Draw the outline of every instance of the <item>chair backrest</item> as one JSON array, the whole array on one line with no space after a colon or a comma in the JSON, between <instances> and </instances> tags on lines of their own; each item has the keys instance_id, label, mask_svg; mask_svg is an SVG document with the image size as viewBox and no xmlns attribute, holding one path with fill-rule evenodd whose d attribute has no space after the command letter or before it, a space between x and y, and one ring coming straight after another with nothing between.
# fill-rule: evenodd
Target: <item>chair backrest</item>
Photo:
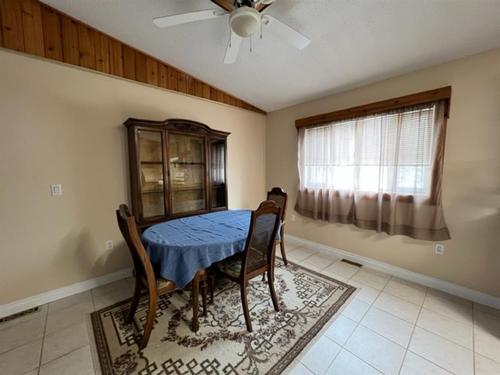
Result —
<instances>
[{"instance_id":1,"label":"chair backrest","mask_svg":"<svg viewBox=\"0 0 500 375\"><path fill-rule=\"evenodd\" d=\"M276 202L277 206L281 208L281 218L280 216L281 221L284 221L285 217L287 202L287 193L280 187L273 187L267 194L267 200L271 200L275 202Z\"/></svg>"},{"instance_id":2,"label":"chair backrest","mask_svg":"<svg viewBox=\"0 0 500 375\"><path fill-rule=\"evenodd\" d=\"M145 279L149 291L156 290L156 280L153 268L149 257L141 241L135 218L130 212L128 206L122 203L116 211L118 225L123 236L127 244L133 260L135 273L136 277Z\"/></svg>"},{"instance_id":3,"label":"chair backrest","mask_svg":"<svg viewBox=\"0 0 500 375\"><path fill-rule=\"evenodd\" d=\"M252 211L249 231L245 247L241 275L242 276L265 266L269 266L274 252L276 235L279 227L281 215L280 216L281 208L273 201L264 201L259 206L257 210Z\"/></svg>"}]
</instances>

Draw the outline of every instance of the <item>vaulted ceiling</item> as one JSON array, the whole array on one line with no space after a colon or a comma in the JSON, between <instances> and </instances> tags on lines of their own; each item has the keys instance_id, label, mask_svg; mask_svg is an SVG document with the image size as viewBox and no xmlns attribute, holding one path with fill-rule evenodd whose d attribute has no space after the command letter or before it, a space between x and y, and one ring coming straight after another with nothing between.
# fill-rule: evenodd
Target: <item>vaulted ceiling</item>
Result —
<instances>
[{"instance_id":1,"label":"vaulted ceiling","mask_svg":"<svg viewBox=\"0 0 500 375\"><path fill-rule=\"evenodd\" d=\"M162 29L156 27L152 22L153 17L217 7L208 0L42 0L46 3L153 56L165 61L199 78L264 110L271 111L429 66L500 47L500 0L278 0L265 11L309 37L313 42L301 52L265 30L263 39L254 38L252 53L247 39L244 43L237 62L231 65L222 64L229 37L229 30L226 17Z\"/></svg>"}]
</instances>

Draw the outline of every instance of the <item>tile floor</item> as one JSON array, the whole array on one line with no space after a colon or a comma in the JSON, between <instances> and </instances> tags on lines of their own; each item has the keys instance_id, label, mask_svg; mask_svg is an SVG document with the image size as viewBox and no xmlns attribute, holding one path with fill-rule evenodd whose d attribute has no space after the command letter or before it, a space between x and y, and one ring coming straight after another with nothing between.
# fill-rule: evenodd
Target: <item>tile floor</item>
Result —
<instances>
[{"instance_id":1,"label":"tile floor","mask_svg":"<svg viewBox=\"0 0 500 375\"><path fill-rule=\"evenodd\" d=\"M290 260L358 287L360 291L329 326L290 372L295 375L328 374L348 375L353 374L365 375L376 374L426 375L457 374L500 375L500 311L483 306L374 271L349 265L332 256L289 242L287 246L287 254ZM0 324L0 375L16 374L23 375L100 374L91 343L92 335L88 313L129 297L133 291L132 279L126 279L42 306L39 312Z\"/></svg>"}]
</instances>

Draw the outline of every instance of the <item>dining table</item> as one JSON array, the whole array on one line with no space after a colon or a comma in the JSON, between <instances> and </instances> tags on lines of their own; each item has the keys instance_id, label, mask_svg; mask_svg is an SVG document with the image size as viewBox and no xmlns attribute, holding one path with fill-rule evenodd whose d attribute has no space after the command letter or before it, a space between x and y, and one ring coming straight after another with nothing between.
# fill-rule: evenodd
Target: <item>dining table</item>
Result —
<instances>
[{"instance_id":1,"label":"dining table","mask_svg":"<svg viewBox=\"0 0 500 375\"><path fill-rule=\"evenodd\" d=\"M145 230L142 235L142 240L150 259L156 266L162 278L175 282L177 289L183 289L193 280L193 331L198 330L198 305L199 293L196 279L199 270L206 269L216 263L244 250L249 229L251 214L251 210L226 210L199 215L179 218L153 225Z\"/></svg>"}]
</instances>

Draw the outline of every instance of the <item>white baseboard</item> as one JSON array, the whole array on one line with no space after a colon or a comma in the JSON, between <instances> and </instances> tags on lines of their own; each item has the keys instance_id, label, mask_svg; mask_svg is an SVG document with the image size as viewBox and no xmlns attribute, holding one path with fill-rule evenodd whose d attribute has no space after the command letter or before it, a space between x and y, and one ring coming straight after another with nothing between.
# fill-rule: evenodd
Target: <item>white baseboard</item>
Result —
<instances>
[{"instance_id":1,"label":"white baseboard","mask_svg":"<svg viewBox=\"0 0 500 375\"><path fill-rule=\"evenodd\" d=\"M4 317L35 307L66 297L86 291L127 277L132 275L132 268L128 268L105 275L73 284L29 297L6 304L0 306L0 318Z\"/></svg>"},{"instance_id":2,"label":"white baseboard","mask_svg":"<svg viewBox=\"0 0 500 375\"><path fill-rule=\"evenodd\" d=\"M379 261L344 250L339 249L291 235L287 234L287 238L298 243L314 248L323 253L333 253L342 258L350 260L361 264L369 268L379 271L413 282L432 288L488 306L500 309L500 298L430 276L415 272L383 262ZM63 298L89 290L124 278L131 276L132 272L131 268L127 268L116 272L39 294L23 299L6 304L0 306L0 318L4 317Z\"/></svg>"},{"instance_id":3,"label":"white baseboard","mask_svg":"<svg viewBox=\"0 0 500 375\"><path fill-rule=\"evenodd\" d=\"M347 251L335 248L322 244L291 235L287 234L287 238L312 248L316 249L320 252L327 253L334 253L342 258L362 264L363 266L395 276L405 280L413 282L432 288L488 306L500 309L500 298L443 280L423 274L415 272L383 262L379 261Z\"/></svg>"}]
</instances>

